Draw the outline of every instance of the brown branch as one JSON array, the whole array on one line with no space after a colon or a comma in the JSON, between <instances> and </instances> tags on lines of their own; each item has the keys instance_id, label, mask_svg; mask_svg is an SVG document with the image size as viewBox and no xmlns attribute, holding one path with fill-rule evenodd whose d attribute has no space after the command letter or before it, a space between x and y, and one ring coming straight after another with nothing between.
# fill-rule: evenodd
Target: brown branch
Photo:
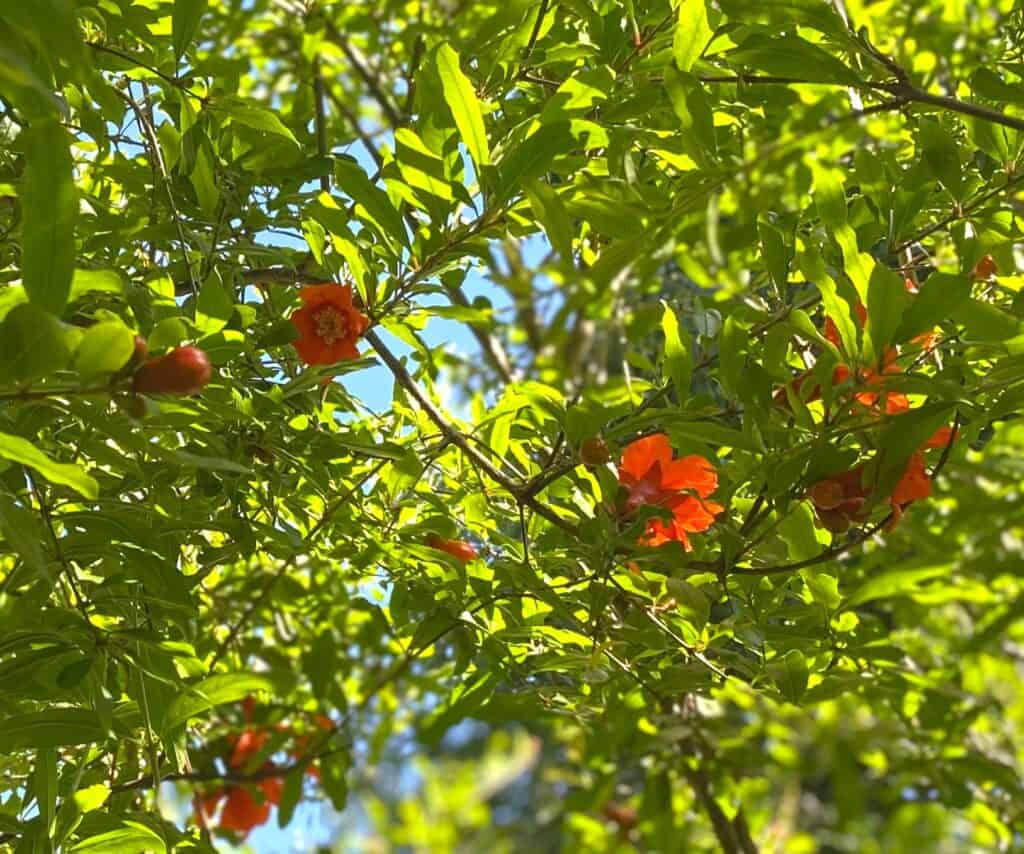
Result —
<instances>
[{"instance_id":1,"label":"brown branch","mask_svg":"<svg viewBox=\"0 0 1024 854\"><path fill-rule=\"evenodd\" d=\"M968 218L971 213L990 200L1024 181L1024 172L1008 177L1005 183L998 187L989 190L981 194L970 202L953 210L950 214L939 221L922 229L909 238L889 250L891 255L896 255L934 233L943 229L959 220Z\"/></svg>"},{"instance_id":2,"label":"brown branch","mask_svg":"<svg viewBox=\"0 0 1024 854\"><path fill-rule=\"evenodd\" d=\"M534 51L544 19L547 14L551 0L541 0L532 30L526 46L523 53L523 62L527 61Z\"/></svg>"},{"instance_id":3,"label":"brown branch","mask_svg":"<svg viewBox=\"0 0 1024 854\"><path fill-rule=\"evenodd\" d=\"M242 629L255 612L265 604L277 582L293 567L300 555L295 553L281 563L277 568L266 580L261 590L231 628L216 650L207 670L212 673L232 642L236 639ZM322 516L303 538L306 543L311 544L337 512L343 506L371 479L392 460L384 459L359 478L350 488L325 510Z\"/></svg>"},{"instance_id":4,"label":"brown branch","mask_svg":"<svg viewBox=\"0 0 1024 854\"><path fill-rule=\"evenodd\" d=\"M526 493L524 487L498 469L489 458L474 446L461 431L454 426L419 386L400 360L391 351L375 331L370 329L364 336L391 371L398 383L413 399L438 428L443 437L459 448L468 459L496 483L504 489L519 503L525 503L539 515L558 527L574 536L578 534L576 526L561 517L547 506Z\"/></svg>"},{"instance_id":5,"label":"brown branch","mask_svg":"<svg viewBox=\"0 0 1024 854\"><path fill-rule=\"evenodd\" d=\"M936 95L916 87L907 80L888 83L880 83L870 82L863 84L868 88L889 92L893 96L917 103L931 105L947 111L954 112L1017 130L1024 130L1024 119L1011 116L997 110L949 96Z\"/></svg>"},{"instance_id":6,"label":"brown branch","mask_svg":"<svg viewBox=\"0 0 1024 854\"><path fill-rule=\"evenodd\" d=\"M363 80L373 98L381 108L392 128L396 129L407 123L392 102L390 96L384 90L365 57L337 28L329 19L326 23L326 29L329 40L341 49L351 65Z\"/></svg>"},{"instance_id":7,"label":"brown branch","mask_svg":"<svg viewBox=\"0 0 1024 854\"><path fill-rule=\"evenodd\" d=\"M318 55L312 62L314 113L317 153L322 158L326 158L328 154L328 147L326 129L326 120L324 99L325 95L325 86L321 70L321 63ZM330 192L330 175L321 175L320 180L320 187L322 192Z\"/></svg>"},{"instance_id":8,"label":"brown branch","mask_svg":"<svg viewBox=\"0 0 1024 854\"><path fill-rule=\"evenodd\" d=\"M178 78L165 73L134 56L103 44L85 41L85 45L93 50L114 56L150 72L165 82L186 93L203 104L207 104L207 98L201 96L183 84L182 80Z\"/></svg>"}]
</instances>

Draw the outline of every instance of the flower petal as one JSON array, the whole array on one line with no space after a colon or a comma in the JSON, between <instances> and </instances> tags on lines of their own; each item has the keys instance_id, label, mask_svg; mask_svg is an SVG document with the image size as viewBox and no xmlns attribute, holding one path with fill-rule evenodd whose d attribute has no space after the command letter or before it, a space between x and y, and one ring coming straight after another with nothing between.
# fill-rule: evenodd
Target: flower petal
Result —
<instances>
[{"instance_id":1,"label":"flower petal","mask_svg":"<svg viewBox=\"0 0 1024 854\"><path fill-rule=\"evenodd\" d=\"M690 489L694 490L702 497L706 497L717 489L718 483L717 473L709 461L704 457L697 455L690 455L662 465L661 487L665 490L683 490Z\"/></svg>"},{"instance_id":2,"label":"flower petal","mask_svg":"<svg viewBox=\"0 0 1024 854\"><path fill-rule=\"evenodd\" d=\"M642 479L655 463L660 463L664 466L671 462L673 452L667 434L660 433L636 440L628 445L624 451L619 467L620 482L626 483Z\"/></svg>"}]
</instances>

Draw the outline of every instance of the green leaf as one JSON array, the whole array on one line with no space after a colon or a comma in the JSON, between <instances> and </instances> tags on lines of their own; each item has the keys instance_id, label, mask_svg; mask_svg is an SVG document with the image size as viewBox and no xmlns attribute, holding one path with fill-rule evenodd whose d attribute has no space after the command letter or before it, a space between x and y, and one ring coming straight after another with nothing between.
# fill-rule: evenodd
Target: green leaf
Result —
<instances>
[{"instance_id":1,"label":"green leaf","mask_svg":"<svg viewBox=\"0 0 1024 854\"><path fill-rule=\"evenodd\" d=\"M225 327L233 314L235 308L233 296L225 286L218 271L214 269L203 283L200 289L196 305L195 325L202 334L212 334L218 332Z\"/></svg>"},{"instance_id":2,"label":"green leaf","mask_svg":"<svg viewBox=\"0 0 1024 854\"><path fill-rule=\"evenodd\" d=\"M346 156L337 156L335 160L335 174L338 187L346 193L356 204L356 214L367 221L381 236L385 241L393 246L399 244L408 245L408 238L402 217L392 203L386 192L373 184L356 160Z\"/></svg>"},{"instance_id":3,"label":"green leaf","mask_svg":"<svg viewBox=\"0 0 1024 854\"><path fill-rule=\"evenodd\" d=\"M69 300L73 301L88 293L101 292L119 294L123 293L125 288L124 280L119 272L112 270L98 270L76 269L73 275Z\"/></svg>"},{"instance_id":4,"label":"green leaf","mask_svg":"<svg viewBox=\"0 0 1024 854\"><path fill-rule=\"evenodd\" d=\"M1004 341L1021 334L1022 325L1019 319L991 304L974 299L968 299L961 303L959 307L951 312L951 317L964 327L965 338L972 341L989 342Z\"/></svg>"},{"instance_id":5,"label":"green leaf","mask_svg":"<svg viewBox=\"0 0 1024 854\"><path fill-rule=\"evenodd\" d=\"M82 470L78 465L57 463L44 454L31 443L23 438L5 433L0 433L0 457L30 467L51 482L68 486L86 498L95 499L98 495L99 490L97 482Z\"/></svg>"},{"instance_id":6,"label":"green leaf","mask_svg":"<svg viewBox=\"0 0 1024 854\"><path fill-rule=\"evenodd\" d=\"M495 203L501 203L516 194L522 187L524 182L542 175L557 155L571 150L574 141L567 122L541 125L535 133L515 145L502 159L498 165L498 182L495 195Z\"/></svg>"},{"instance_id":7,"label":"green leaf","mask_svg":"<svg viewBox=\"0 0 1024 854\"><path fill-rule=\"evenodd\" d=\"M329 798L334 809L338 811L344 810L347 801L349 790L347 776L351 761L349 756L342 752L327 754L319 762L322 789Z\"/></svg>"},{"instance_id":8,"label":"green leaf","mask_svg":"<svg viewBox=\"0 0 1024 854\"><path fill-rule=\"evenodd\" d=\"M445 99L450 109L457 128L479 172L490 163L490 154L480 105L469 79L461 71L459 54L449 44L441 44L436 51L436 63Z\"/></svg>"},{"instance_id":9,"label":"green leaf","mask_svg":"<svg viewBox=\"0 0 1024 854\"><path fill-rule=\"evenodd\" d=\"M166 734L183 725L189 720L217 706L242 700L249 694L260 691L273 692L274 682L265 676L240 672L213 676L187 687L185 693L175 698L167 709L160 727L161 732Z\"/></svg>"},{"instance_id":10,"label":"green leaf","mask_svg":"<svg viewBox=\"0 0 1024 854\"><path fill-rule=\"evenodd\" d=\"M950 318L970 297L972 282L968 276L938 272L934 272L925 280L918 294L910 299L894 337L896 342L903 342L931 330L939 323Z\"/></svg>"},{"instance_id":11,"label":"green leaf","mask_svg":"<svg viewBox=\"0 0 1024 854\"><path fill-rule=\"evenodd\" d=\"M779 525L779 534L786 544L790 561L802 561L814 557L822 551L822 547L817 538L813 512L805 501L791 505L791 510L783 518Z\"/></svg>"},{"instance_id":12,"label":"green leaf","mask_svg":"<svg viewBox=\"0 0 1024 854\"><path fill-rule=\"evenodd\" d=\"M956 407L955 401L939 401L928 403L904 413L891 417L885 427L880 433L877 440L881 455L880 469L877 473L875 495L879 499L889 496L904 472L908 461L940 427L947 425Z\"/></svg>"},{"instance_id":13,"label":"green leaf","mask_svg":"<svg viewBox=\"0 0 1024 854\"><path fill-rule=\"evenodd\" d=\"M176 61L180 59L196 36L202 18L208 7L208 0L175 0L172 15L172 42Z\"/></svg>"},{"instance_id":14,"label":"green leaf","mask_svg":"<svg viewBox=\"0 0 1024 854\"><path fill-rule=\"evenodd\" d=\"M26 160L24 180L21 193L22 225L22 276L24 289L32 303L54 314L60 314L70 293L75 257L75 227L78 216L78 201L74 178L69 135L58 121L51 119L34 123L32 127L22 132Z\"/></svg>"},{"instance_id":15,"label":"green leaf","mask_svg":"<svg viewBox=\"0 0 1024 854\"><path fill-rule=\"evenodd\" d=\"M666 302L662 301L663 309L661 324L665 339L663 364L675 387L680 407L684 404L689 395L691 378L693 370L692 349L692 341L687 330L681 326L674 311Z\"/></svg>"},{"instance_id":16,"label":"green leaf","mask_svg":"<svg viewBox=\"0 0 1024 854\"><path fill-rule=\"evenodd\" d=\"M691 623L698 632L704 628L710 616L711 603L706 594L699 588L681 578L669 577L666 581L666 589L668 593L675 601L679 612Z\"/></svg>"},{"instance_id":17,"label":"green leaf","mask_svg":"<svg viewBox=\"0 0 1024 854\"><path fill-rule=\"evenodd\" d=\"M925 159L933 173L956 200L963 199L963 171L960 163L957 144L947 130L937 121L929 119L922 119L919 124L920 139Z\"/></svg>"},{"instance_id":18,"label":"green leaf","mask_svg":"<svg viewBox=\"0 0 1024 854\"><path fill-rule=\"evenodd\" d=\"M857 588L846 600L842 610L849 610L871 601L903 595L909 595L915 592L919 583L950 574L952 569L951 564L943 564L921 567L902 567L873 577Z\"/></svg>"},{"instance_id":19,"label":"green leaf","mask_svg":"<svg viewBox=\"0 0 1024 854\"><path fill-rule=\"evenodd\" d=\"M817 211L823 225L827 228L834 231L847 223L847 206L843 184L836 170L825 166L814 160L811 164L813 178L814 190L813 195Z\"/></svg>"},{"instance_id":20,"label":"green leaf","mask_svg":"<svg viewBox=\"0 0 1024 854\"><path fill-rule=\"evenodd\" d=\"M795 704L799 702L806 691L809 677L807 662L802 652L794 649L789 651L780 659L776 659L769 663L768 671L783 697L788 701Z\"/></svg>"},{"instance_id":21,"label":"green leaf","mask_svg":"<svg viewBox=\"0 0 1024 854\"><path fill-rule=\"evenodd\" d=\"M223 113L230 117L231 121L259 131L282 137L299 147L300 143L289 128L285 126L278 116L270 110L247 102L239 98L231 97L226 97L218 99L210 104L210 109Z\"/></svg>"},{"instance_id":22,"label":"green leaf","mask_svg":"<svg viewBox=\"0 0 1024 854\"><path fill-rule=\"evenodd\" d=\"M564 124L573 119L580 119L591 113L598 105L607 100L615 81L615 73L605 65L577 72L561 83L551 98L547 100L540 115L540 121L546 124Z\"/></svg>"},{"instance_id":23,"label":"green leaf","mask_svg":"<svg viewBox=\"0 0 1024 854\"><path fill-rule=\"evenodd\" d=\"M875 266L869 281L867 308L867 332L876 358L881 358L887 348L894 340L896 331L900 325L905 310L912 298L906 290L902 277L880 264Z\"/></svg>"},{"instance_id":24,"label":"green leaf","mask_svg":"<svg viewBox=\"0 0 1024 854\"><path fill-rule=\"evenodd\" d=\"M7 754L26 749L41 749L95 743L105 739L106 731L96 714L89 710L73 708L52 708L41 712L8 716L0 719L0 751Z\"/></svg>"},{"instance_id":25,"label":"green leaf","mask_svg":"<svg viewBox=\"0 0 1024 854\"><path fill-rule=\"evenodd\" d=\"M697 140L707 151L714 152L717 148L717 143L714 126L713 114L703 87L699 80L692 74L680 72L670 66L665 69L665 85L675 113L683 130ZM700 150L691 146L685 150L701 154Z\"/></svg>"},{"instance_id":26,"label":"green leaf","mask_svg":"<svg viewBox=\"0 0 1024 854\"><path fill-rule=\"evenodd\" d=\"M54 578L41 546L42 536L36 514L15 502L12 495L5 488L0 488L0 532L6 542L21 558L24 563L43 581L52 586Z\"/></svg>"},{"instance_id":27,"label":"green leaf","mask_svg":"<svg viewBox=\"0 0 1024 854\"><path fill-rule=\"evenodd\" d=\"M712 31L709 24L707 8L705 0L683 0L679 5L677 23L673 39L672 50L675 62L680 71L688 72L703 52L711 37Z\"/></svg>"},{"instance_id":28,"label":"green leaf","mask_svg":"<svg viewBox=\"0 0 1024 854\"><path fill-rule=\"evenodd\" d=\"M75 353L74 365L77 371L85 377L94 377L119 371L131 358L134 348L134 333L119 321L103 321L86 329Z\"/></svg>"},{"instance_id":29,"label":"green leaf","mask_svg":"<svg viewBox=\"0 0 1024 854\"><path fill-rule=\"evenodd\" d=\"M789 77L799 81L841 84L855 86L860 84L858 75L837 58L821 48L795 35L771 36L757 34L750 37L728 55L731 64L744 66L754 71L770 75Z\"/></svg>"},{"instance_id":30,"label":"green leaf","mask_svg":"<svg viewBox=\"0 0 1024 854\"><path fill-rule=\"evenodd\" d=\"M543 228L551 245L565 263L571 264L573 260L573 225L567 210L558 193L546 183L538 181L530 181L525 184L525 190L532 212Z\"/></svg>"},{"instance_id":31,"label":"green leaf","mask_svg":"<svg viewBox=\"0 0 1024 854\"><path fill-rule=\"evenodd\" d=\"M63 324L46 311L33 304L20 304L11 309L0 325L0 383L22 382L49 375L64 368L70 357Z\"/></svg>"},{"instance_id":32,"label":"green leaf","mask_svg":"<svg viewBox=\"0 0 1024 854\"><path fill-rule=\"evenodd\" d=\"M57 793L57 757L56 752L52 747L38 750L36 764L32 778L34 791L42 823L48 835L52 835L54 818L56 817Z\"/></svg>"},{"instance_id":33,"label":"green leaf","mask_svg":"<svg viewBox=\"0 0 1024 854\"><path fill-rule=\"evenodd\" d=\"M104 784L99 783L77 790L74 794L74 800L81 812L90 812L103 806L106 802L110 795L110 789Z\"/></svg>"},{"instance_id":34,"label":"green leaf","mask_svg":"<svg viewBox=\"0 0 1024 854\"><path fill-rule=\"evenodd\" d=\"M307 766L300 765L291 770L284 779L280 801L278 805L278 826L284 828L290 823L296 807L301 798L303 781Z\"/></svg>"},{"instance_id":35,"label":"green leaf","mask_svg":"<svg viewBox=\"0 0 1024 854\"><path fill-rule=\"evenodd\" d=\"M71 849L72 854L138 854L154 852L161 854L166 851L166 845L163 839L152 830L140 823L125 821L122 828L104 832L84 839Z\"/></svg>"}]
</instances>

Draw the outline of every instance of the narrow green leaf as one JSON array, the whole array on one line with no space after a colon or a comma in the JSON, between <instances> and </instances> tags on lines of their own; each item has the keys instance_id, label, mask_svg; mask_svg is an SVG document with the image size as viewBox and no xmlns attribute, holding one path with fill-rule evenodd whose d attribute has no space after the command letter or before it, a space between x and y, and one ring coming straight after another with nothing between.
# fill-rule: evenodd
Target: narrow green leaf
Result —
<instances>
[{"instance_id":1,"label":"narrow green leaf","mask_svg":"<svg viewBox=\"0 0 1024 854\"><path fill-rule=\"evenodd\" d=\"M712 34L708 18L707 8L705 0L682 0L679 6L676 28L673 39L672 51L677 67L684 72L688 72L703 52L709 41Z\"/></svg>"},{"instance_id":2,"label":"narrow green leaf","mask_svg":"<svg viewBox=\"0 0 1024 854\"><path fill-rule=\"evenodd\" d=\"M525 184L525 188L532 212L543 228L553 248L565 263L571 264L573 260L573 227L569 214L557 191L544 182L538 181L530 181Z\"/></svg>"},{"instance_id":3,"label":"narrow green leaf","mask_svg":"<svg viewBox=\"0 0 1024 854\"><path fill-rule=\"evenodd\" d=\"M55 462L38 449L31 443L23 438L5 433L0 433L0 457L30 467L52 482L68 486L86 498L95 499L99 491L97 482L76 465Z\"/></svg>"},{"instance_id":4,"label":"narrow green leaf","mask_svg":"<svg viewBox=\"0 0 1024 854\"><path fill-rule=\"evenodd\" d=\"M524 181L538 177L543 174L556 156L570 151L574 143L568 122L543 125L533 134L507 152L498 165L498 185L496 191L495 202L500 204L521 190Z\"/></svg>"},{"instance_id":5,"label":"narrow green leaf","mask_svg":"<svg viewBox=\"0 0 1024 854\"><path fill-rule=\"evenodd\" d=\"M807 663L803 653L796 649L788 651L781 659L776 659L769 663L768 668L770 674L780 692L786 700L792 703L798 703L806 692L809 675Z\"/></svg>"},{"instance_id":6,"label":"narrow green leaf","mask_svg":"<svg viewBox=\"0 0 1024 854\"><path fill-rule=\"evenodd\" d=\"M52 837L53 823L56 816L57 794L57 757L56 752L52 747L38 750L36 764L33 774L33 786L43 826L47 835Z\"/></svg>"},{"instance_id":7,"label":"narrow green leaf","mask_svg":"<svg viewBox=\"0 0 1024 854\"><path fill-rule=\"evenodd\" d=\"M60 314L69 296L74 268L75 250L75 226L78 215L78 200L74 180L69 135L56 119L38 121L23 132L26 163L21 198L23 215L22 230L22 276L24 288L31 302L54 314Z\"/></svg>"},{"instance_id":8,"label":"narrow green leaf","mask_svg":"<svg viewBox=\"0 0 1024 854\"><path fill-rule=\"evenodd\" d=\"M867 308L867 332L870 339L875 358L881 358L888 346L892 343L905 311L912 298L906 290L902 277L879 263L874 269L869 282Z\"/></svg>"},{"instance_id":9,"label":"narrow green leaf","mask_svg":"<svg viewBox=\"0 0 1024 854\"><path fill-rule=\"evenodd\" d=\"M459 54L448 44L441 44L436 53L436 61L445 99L452 113L453 119L478 171L490 163L490 153L483 120L482 110L471 83L461 70Z\"/></svg>"},{"instance_id":10,"label":"narrow green leaf","mask_svg":"<svg viewBox=\"0 0 1024 854\"><path fill-rule=\"evenodd\" d=\"M921 567L902 568L883 573L870 579L855 590L846 600L842 610L849 610L873 600L914 593L919 582L929 580L950 574L952 567L948 564Z\"/></svg>"},{"instance_id":11,"label":"narrow green leaf","mask_svg":"<svg viewBox=\"0 0 1024 854\"><path fill-rule=\"evenodd\" d=\"M161 854L166 851L166 845L161 837L143 824L126 821L124 827L92 836L80 842L71 849L72 854L141 854L141 852Z\"/></svg>"},{"instance_id":12,"label":"narrow green leaf","mask_svg":"<svg viewBox=\"0 0 1024 854\"><path fill-rule=\"evenodd\" d=\"M284 828L290 823L295 809L301 798L303 781L307 766L297 766L286 775L282 788L281 799L278 805L278 826Z\"/></svg>"},{"instance_id":13,"label":"narrow green leaf","mask_svg":"<svg viewBox=\"0 0 1024 854\"><path fill-rule=\"evenodd\" d=\"M167 709L160 727L161 732L166 734L183 725L190 719L222 704L236 702L257 691L273 691L274 683L266 677L248 673L231 673L213 676L186 688L186 692L175 699Z\"/></svg>"},{"instance_id":14,"label":"narrow green leaf","mask_svg":"<svg viewBox=\"0 0 1024 854\"><path fill-rule=\"evenodd\" d=\"M230 117L231 121L259 131L282 137L298 146L299 142L292 132L280 119L275 113L268 109L248 103L239 98L229 97L219 99L211 103L210 109L223 113Z\"/></svg>"},{"instance_id":15,"label":"narrow green leaf","mask_svg":"<svg viewBox=\"0 0 1024 854\"><path fill-rule=\"evenodd\" d=\"M201 22L202 18L208 7L208 0L175 0L172 15L172 40L175 59L179 61L195 37Z\"/></svg>"},{"instance_id":16,"label":"narrow green leaf","mask_svg":"<svg viewBox=\"0 0 1024 854\"><path fill-rule=\"evenodd\" d=\"M21 558L25 565L35 572L39 578L52 585L54 578L41 546L42 534L37 519L38 515L16 503L12 495L4 488L0 488L0 532L6 542Z\"/></svg>"},{"instance_id":17,"label":"narrow green leaf","mask_svg":"<svg viewBox=\"0 0 1024 854\"><path fill-rule=\"evenodd\" d=\"M833 83L848 85L859 85L859 76L843 62L828 52L794 34L782 36L766 36L758 33L745 40L738 49L731 52L728 57L732 64L744 66L754 71L810 82Z\"/></svg>"},{"instance_id":18,"label":"narrow green leaf","mask_svg":"<svg viewBox=\"0 0 1024 854\"><path fill-rule=\"evenodd\" d=\"M347 156L337 156L335 160L335 175L339 189L345 192L356 204L356 214L374 228L389 245L396 246L400 244L408 246L408 238L402 218L385 191L373 184L357 161Z\"/></svg>"},{"instance_id":19,"label":"narrow green leaf","mask_svg":"<svg viewBox=\"0 0 1024 854\"><path fill-rule=\"evenodd\" d=\"M681 326L673 309L664 300L661 324L665 339L663 363L675 386L680 406L684 404L689 395L693 369L692 352L692 343L688 331Z\"/></svg>"},{"instance_id":20,"label":"narrow green leaf","mask_svg":"<svg viewBox=\"0 0 1024 854\"><path fill-rule=\"evenodd\" d=\"M120 294L124 292L125 286L123 277L115 270L98 270L76 269L73 275L70 294L70 300L75 300L87 293L102 292Z\"/></svg>"},{"instance_id":21,"label":"narrow green leaf","mask_svg":"<svg viewBox=\"0 0 1024 854\"><path fill-rule=\"evenodd\" d=\"M97 715L89 710L73 708L53 708L43 711L0 718L0 751L7 754L26 749L40 749L93 743L103 740L107 734Z\"/></svg>"}]
</instances>

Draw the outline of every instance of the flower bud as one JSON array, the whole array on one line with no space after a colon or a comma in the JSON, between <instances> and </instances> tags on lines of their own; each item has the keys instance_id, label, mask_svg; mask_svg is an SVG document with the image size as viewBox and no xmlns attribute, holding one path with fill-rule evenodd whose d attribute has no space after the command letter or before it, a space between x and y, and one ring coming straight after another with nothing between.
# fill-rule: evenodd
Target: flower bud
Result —
<instances>
[{"instance_id":1,"label":"flower bud","mask_svg":"<svg viewBox=\"0 0 1024 854\"><path fill-rule=\"evenodd\" d=\"M431 548L446 552L457 560L465 564L476 558L478 554L474 547L463 541L443 538L435 534L430 534L426 540L426 544Z\"/></svg>"},{"instance_id":2,"label":"flower bud","mask_svg":"<svg viewBox=\"0 0 1024 854\"><path fill-rule=\"evenodd\" d=\"M597 466L605 464L611 459L611 452L605 440L599 436L594 436L583 442L580 448L580 459L586 466Z\"/></svg>"}]
</instances>

